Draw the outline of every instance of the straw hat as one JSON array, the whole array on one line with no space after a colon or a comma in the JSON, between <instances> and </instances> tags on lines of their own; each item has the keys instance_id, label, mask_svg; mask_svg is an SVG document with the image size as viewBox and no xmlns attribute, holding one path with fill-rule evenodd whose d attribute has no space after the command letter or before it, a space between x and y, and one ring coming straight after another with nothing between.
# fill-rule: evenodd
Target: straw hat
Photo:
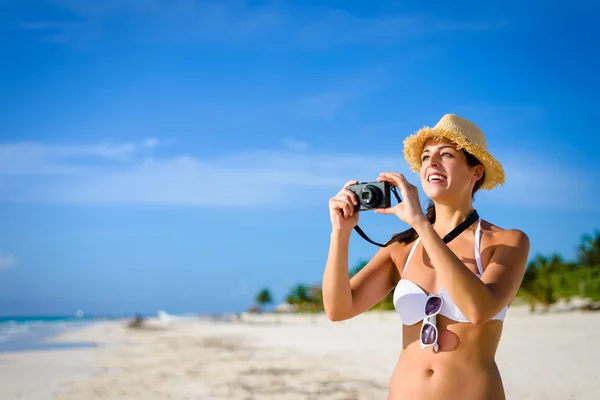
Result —
<instances>
[{"instance_id":1,"label":"straw hat","mask_svg":"<svg viewBox=\"0 0 600 400\"><path fill-rule=\"evenodd\" d=\"M503 186L505 179L504 170L501 164L489 153L486 139L482 131L473 123L459 116L452 114L445 114L433 128L429 127L424 127L404 140L404 151L405 157L414 172L419 172L421 165L421 153L426 140L430 138L445 138L450 140L456 144L458 149L463 149L477 158L483 165L485 169L485 179L480 189L490 190L499 184Z\"/></svg>"}]
</instances>

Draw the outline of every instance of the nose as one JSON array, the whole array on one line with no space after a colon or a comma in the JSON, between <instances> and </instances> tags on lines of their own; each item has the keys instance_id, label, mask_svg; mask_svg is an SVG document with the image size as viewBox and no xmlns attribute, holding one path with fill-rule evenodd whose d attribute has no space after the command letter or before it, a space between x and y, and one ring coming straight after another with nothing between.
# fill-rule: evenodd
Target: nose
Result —
<instances>
[{"instance_id":1,"label":"nose","mask_svg":"<svg viewBox=\"0 0 600 400\"><path fill-rule=\"evenodd\" d=\"M427 163L432 166L439 166L441 161L441 156L437 154L434 153L433 155L432 153L426 162Z\"/></svg>"}]
</instances>

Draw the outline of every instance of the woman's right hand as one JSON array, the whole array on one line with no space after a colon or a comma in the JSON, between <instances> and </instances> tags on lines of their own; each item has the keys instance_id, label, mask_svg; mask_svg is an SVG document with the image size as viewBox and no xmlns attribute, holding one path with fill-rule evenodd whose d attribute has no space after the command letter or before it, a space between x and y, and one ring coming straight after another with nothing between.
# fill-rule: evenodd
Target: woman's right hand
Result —
<instances>
[{"instance_id":1,"label":"woman's right hand","mask_svg":"<svg viewBox=\"0 0 600 400\"><path fill-rule=\"evenodd\" d=\"M347 189L348 186L358 184L358 180L352 180L347 182L337 195L330 199L329 202L330 217L333 230L342 231L350 231L358 224L359 212L354 212L355 205L358 205L358 200L355 193Z\"/></svg>"}]
</instances>

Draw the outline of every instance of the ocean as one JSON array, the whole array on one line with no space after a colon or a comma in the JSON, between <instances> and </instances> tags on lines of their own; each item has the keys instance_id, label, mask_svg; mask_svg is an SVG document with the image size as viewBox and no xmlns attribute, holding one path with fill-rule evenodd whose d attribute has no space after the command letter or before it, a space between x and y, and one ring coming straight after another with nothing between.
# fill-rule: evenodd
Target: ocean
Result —
<instances>
[{"instance_id":1,"label":"ocean","mask_svg":"<svg viewBox=\"0 0 600 400\"><path fill-rule=\"evenodd\" d=\"M95 317L59 316L0 316L0 353L22 351L96 346L94 343L53 343L48 341L66 330L79 329L95 321Z\"/></svg>"}]
</instances>

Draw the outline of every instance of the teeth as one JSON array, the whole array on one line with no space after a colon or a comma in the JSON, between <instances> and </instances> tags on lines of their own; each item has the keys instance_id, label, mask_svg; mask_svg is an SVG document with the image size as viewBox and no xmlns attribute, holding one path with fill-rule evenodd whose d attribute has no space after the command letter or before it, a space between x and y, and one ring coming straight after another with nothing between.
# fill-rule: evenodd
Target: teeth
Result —
<instances>
[{"instance_id":1,"label":"teeth","mask_svg":"<svg viewBox=\"0 0 600 400\"><path fill-rule=\"evenodd\" d=\"M434 180L443 180L447 179L443 176L437 174L433 174L429 176L429 181Z\"/></svg>"}]
</instances>

